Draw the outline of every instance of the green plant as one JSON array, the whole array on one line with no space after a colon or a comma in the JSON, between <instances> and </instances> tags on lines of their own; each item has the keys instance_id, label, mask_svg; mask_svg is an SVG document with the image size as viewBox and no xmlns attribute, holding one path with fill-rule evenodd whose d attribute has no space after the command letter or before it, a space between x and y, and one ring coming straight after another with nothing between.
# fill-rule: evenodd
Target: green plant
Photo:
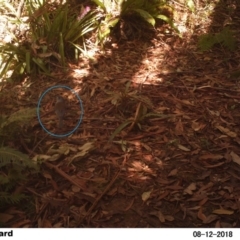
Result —
<instances>
[{"instance_id":1,"label":"green plant","mask_svg":"<svg viewBox=\"0 0 240 240\"><path fill-rule=\"evenodd\" d=\"M31 161L28 156L22 153L11 148L6 147L2 147L0 150L0 207L1 210L5 210L8 205L16 204L27 197L23 194L14 192L14 190L18 184L26 181L28 172L25 170L32 169L36 173L38 170L38 166Z\"/></svg>"},{"instance_id":2,"label":"green plant","mask_svg":"<svg viewBox=\"0 0 240 240\"><path fill-rule=\"evenodd\" d=\"M0 140L8 139L10 139L17 136L20 132L19 129L22 129L22 126L26 124L29 120L36 116L36 109L34 108L30 108L32 109L25 108L27 109L22 109L12 114L8 117L0 116ZM4 144L2 143L4 142L0 141L0 144Z\"/></svg>"},{"instance_id":3,"label":"green plant","mask_svg":"<svg viewBox=\"0 0 240 240\"><path fill-rule=\"evenodd\" d=\"M11 171L12 170L18 172L19 174L22 170L23 169L28 167L33 169L38 170L38 166L31 161L28 157L28 156L20 152L8 147L1 147L0 150L0 167L2 168L8 166L12 166L8 169ZM16 177L16 178L20 178L20 175ZM4 183L3 179L2 182L3 183ZM12 176L13 178L15 177L13 176Z\"/></svg>"},{"instance_id":4,"label":"green plant","mask_svg":"<svg viewBox=\"0 0 240 240\"><path fill-rule=\"evenodd\" d=\"M187 6L190 10L190 11L195 12L195 4L193 0L187 0L185 1Z\"/></svg>"},{"instance_id":5,"label":"green plant","mask_svg":"<svg viewBox=\"0 0 240 240\"><path fill-rule=\"evenodd\" d=\"M122 34L125 34L122 25L123 22L127 22L127 19L131 19L128 22L133 25L134 20L133 20L134 16L137 16L150 25L154 27L156 22L156 19L160 19L166 22L176 29L174 26L172 19L168 15L168 13L173 11L171 7L167 5L167 1L163 0L154 0L150 1L146 0L117 0L113 1L109 0L92 0L97 4L98 8L102 15L102 19L99 25L98 32L98 39L100 43L106 40L112 29L119 27ZM134 24L135 29L142 29L142 23L137 20ZM129 18L131 15L133 18Z\"/></svg>"},{"instance_id":6,"label":"green plant","mask_svg":"<svg viewBox=\"0 0 240 240\"><path fill-rule=\"evenodd\" d=\"M0 211L6 209L8 205L15 204L19 203L22 200L28 198L23 194L15 191L17 186L25 182L31 170L31 174L34 169L34 173L38 172L38 166L26 155L12 148L8 147L0 147ZM24 127L29 120L36 116L36 109L34 108L32 109L22 109L12 114L8 117L1 115L0 118L0 146L4 145L7 141L17 137L23 133L18 129L25 129Z\"/></svg>"},{"instance_id":7,"label":"green plant","mask_svg":"<svg viewBox=\"0 0 240 240\"><path fill-rule=\"evenodd\" d=\"M35 74L41 72L49 75L52 72L50 66L53 61L57 61L62 67L66 66L65 60L66 54L70 52L74 56L74 51L78 51L82 44L85 35L97 27L97 15L95 11L90 11L82 17L78 17L78 13L75 13L75 10L71 10L67 4L61 5L53 5L44 0L42 1L38 0L34 1L27 0L25 4L24 12L28 19L26 22L20 21L14 23L19 28L23 28L20 36L18 36L16 32L12 39L12 42L0 45L1 62L0 71L0 77L6 76L8 71L12 69L12 74L17 75L25 73L28 74Z\"/></svg>"},{"instance_id":8,"label":"green plant","mask_svg":"<svg viewBox=\"0 0 240 240\"><path fill-rule=\"evenodd\" d=\"M153 107L152 103L151 103L150 99L140 94L138 94L136 90L132 91L130 89L130 82L128 82L125 87L124 91L116 92L105 92L111 96L104 101L110 101L117 109L119 113L120 111L121 116L125 119L122 124L120 124L112 134L109 141L112 141L115 137L118 134L124 129L129 126L128 131L129 132L135 127L141 129L145 119L154 118L160 119L164 119L172 117L174 115L167 115L160 113L152 111Z\"/></svg>"},{"instance_id":9,"label":"green plant","mask_svg":"<svg viewBox=\"0 0 240 240\"><path fill-rule=\"evenodd\" d=\"M209 50L215 46L215 45L220 44L232 51L234 51L236 48L236 40L234 36L233 37L233 32L228 28L230 27L224 27L222 31L218 33L214 34L211 33L202 35L199 40L198 43L198 47L199 47L201 51L205 51Z\"/></svg>"}]
</instances>

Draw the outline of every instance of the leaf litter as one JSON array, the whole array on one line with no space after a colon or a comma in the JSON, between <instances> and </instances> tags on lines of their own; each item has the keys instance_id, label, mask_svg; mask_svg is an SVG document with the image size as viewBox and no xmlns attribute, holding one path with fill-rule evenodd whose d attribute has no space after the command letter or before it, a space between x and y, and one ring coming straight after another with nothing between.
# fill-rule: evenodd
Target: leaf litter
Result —
<instances>
[{"instance_id":1,"label":"leaf litter","mask_svg":"<svg viewBox=\"0 0 240 240\"><path fill-rule=\"evenodd\" d=\"M159 28L156 36L150 43L139 40L126 41L107 49L104 56L99 57L97 64L93 66L89 65L82 75L77 66L73 66L73 73L61 76L81 95L85 108L85 116L79 130L70 137L60 141L49 137L47 141L34 149L34 158L42 161L43 172L26 185L25 191L35 196L35 214L26 215L16 207L6 210L3 217L9 226L22 227L228 227L240 227L239 217L240 207L240 192L239 103L239 89L238 80L229 77L231 72L239 66L240 59L239 50L229 54L220 46L212 51L202 53L196 50L196 40L186 41L188 33L182 39L175 35L168 36ZM77 89L71 80L71 74L79 85ZM140 61L143 55L147 57L145 61ZM45 83L37 87L45 89ZM112 133L119 128L111 140ZM35 133L42 136L42 130Z\"/></svg>"}]
</instances>

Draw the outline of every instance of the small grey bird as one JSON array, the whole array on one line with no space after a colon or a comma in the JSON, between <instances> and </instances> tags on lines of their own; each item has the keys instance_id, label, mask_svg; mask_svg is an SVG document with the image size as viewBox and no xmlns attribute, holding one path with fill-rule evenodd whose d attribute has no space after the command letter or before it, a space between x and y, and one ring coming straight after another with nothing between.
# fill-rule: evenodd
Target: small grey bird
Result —
<instances>
[{"instance_id":1,"label":"small grey bird","mask_svg":"<svg viewBox=\"0 0 240 240\"><path fill-rule=\"evenodd\" d=\"M66 104L64 98L60 96L57 96L56 101L55 108L55 112L59 120L59 128L62 128L63 126L63 122L64 116L66 112Z\"/></svg>"}]
</instances>

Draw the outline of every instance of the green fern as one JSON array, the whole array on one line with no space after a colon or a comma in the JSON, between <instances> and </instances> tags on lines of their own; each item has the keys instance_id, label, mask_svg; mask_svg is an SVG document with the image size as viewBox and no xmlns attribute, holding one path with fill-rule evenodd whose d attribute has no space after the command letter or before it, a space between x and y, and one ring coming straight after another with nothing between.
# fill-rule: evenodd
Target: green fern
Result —
<instances>
[{"instance_id":1,"label":"green fern","mask_svg":"<svg viewBox=\"0 0 240 240\"><path fill-rule=\"evenodd\" d=\"M36 108L25 108L27 109L22 109L12 114L7 118L8 117L0 117L0 137L4 138L5 139L9 138L11 139L13 135L14 137L19 133L19 129L21 129L21 124L26 124L31 119L36 116Z\"/></svg>"},{"instance_id":2,"label":"green fern","mask_svg":"<svg viewBox=\"0 0 240 240\"><path fill-rule=\"evenodd\" d=\"M28 156L22 153L11 148L6 147L2 147L1 149L0 147L0 167L6 166L6 165L10 164L15 168L25 168L27 167L32 168L36 170L38 170L38 166L31 161Z\"/></svg>"},{"instance_id":3,"label":"green fern","mask_svg":"<svg viewBox=\"0 0 240 240\"><path fill-rule=\"evenodd\" d=\"M199 47L201 51L206 51L211 49L217 42L217 41L213 34L205 34L201 36L200 36L198 44L198 48Z\"/></svg>"},{"instance_id":4,"label":"green fern","mask_svg":"<svg viewBox=\"0 0 240 240\"><path fill-rule=\"evenodd\" d=\"M234 51L236 47L236 40L233 35L232 31L227 27L225 27L220 33L216 34L216 38L218 42L218 43L222 43L225 47L232 51Z\"/></svg>"},{"instance_id":5,"label":"green fern","mask_svg":"<svg viewBox=\"0 0 240 240\"><path fill-rule=\"evenodd\" d=\"M3 206L5 204L16 204L20 202L22 200L26 198L26 195L22 194L11 194L4 192L0 192L0 205Z\"/></svg>"},{"instance_id":6,"label":"green fern","mask_svg":"<svg viewBox=\"0 0 240 240\"><path fill-rule=\"evenodd\" d=\"M14 190L19 183L26 181L27 177L26 172L22 171L28 168L33 169L37 172L38 166L30 160L28 156L20 152L8 147L2 147L0 150L0 170L1 168L0 175L0 209L5 209L10 204L16 204L27 197L23 194L13 194Z\"/></svg>"},{"instance_id":7,"label":"green fern","mask_svg":"<svg viewBox=\"0 0 240 240\"><path fill-rule=\"evenodd\" d=\"M208 33L210 34L205 34L199 37L198 46L199 47L201 51L207 51L211 49L217 44L221 44L225 47L231 51L234 51L236 48L236 40L231 30L227 27L224 27L222 31L216 34Z\"/></svg>"}]
</instances>

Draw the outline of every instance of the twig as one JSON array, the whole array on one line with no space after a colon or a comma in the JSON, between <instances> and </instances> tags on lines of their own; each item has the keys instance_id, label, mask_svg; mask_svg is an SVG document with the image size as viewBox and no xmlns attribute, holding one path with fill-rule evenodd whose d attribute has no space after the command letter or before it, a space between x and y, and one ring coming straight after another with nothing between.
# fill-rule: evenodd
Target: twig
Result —
<instances>
[{"instance_id":1,"label":"twig","mask_svg":"<svg viewBox=\"0 0 240 240\"><path fill-rule=\"evenodd\" d=\"M116 174L112 180L105 189L102 194L98 196L98 197L88 211L85 216L78 221L77 226L78 226L82 223L84 219L90 215L92 211L98 203L102 197L103 197L113 184L116 180L120 172L120 168L119 170Z\"/></svg>"},{"instance_id":2,"label":"twig","mask_svg":"<svg viewBox=\"0 0 240 240\"><path fill-rule=\"evenodd\" d=\"M87 190L86 186L83 185L76 181L60 169L58 167L47 162L44 162L45 165L50 168L53 169L60 175L66 179L73 184L85 191L87 191Z\"/></svg>"},{"instance_id":3,"label":"twig","mask_svg":"<svg viewBox=\"0 0 240 240\"><path fill-rule=\"evenodd\" d=\"M139 113L141 106L141 102L139 102L135 113L134 120L133 120L131 125L128 130L129 133L137 122L138 121Z\"/></svg>"}]
</instances>

